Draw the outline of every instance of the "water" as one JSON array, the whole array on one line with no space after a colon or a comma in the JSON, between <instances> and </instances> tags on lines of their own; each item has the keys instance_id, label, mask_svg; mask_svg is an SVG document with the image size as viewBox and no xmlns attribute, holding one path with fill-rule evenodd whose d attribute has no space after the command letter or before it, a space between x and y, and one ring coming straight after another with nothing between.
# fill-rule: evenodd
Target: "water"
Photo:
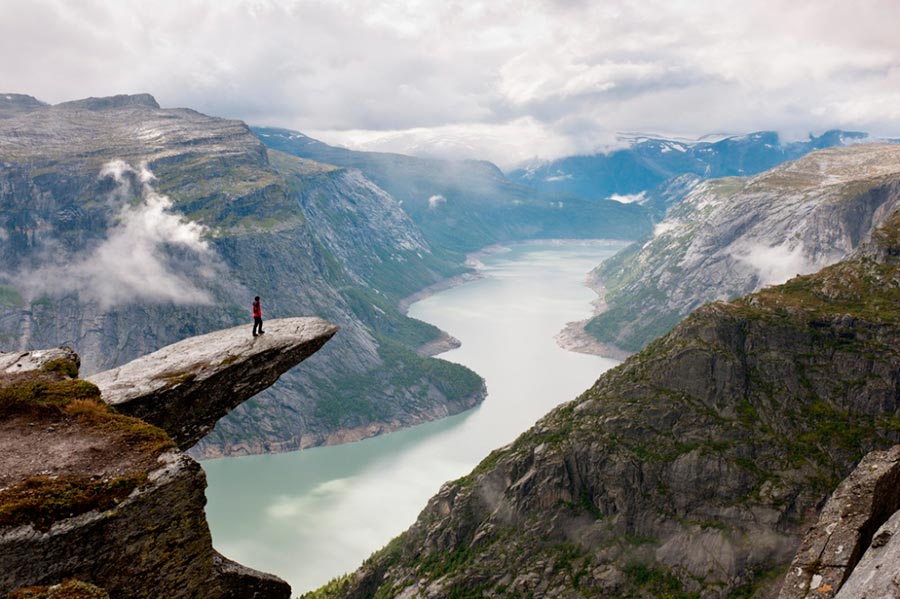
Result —
<instances>
[{"instance_id":1,"label":"water","mask_svg":"<svg viewBox=\"0 0 900 599\"><path fill-rule=\"evenodd\" d=\"M482 405L463 414L356 443L283 454L220 459L202 463L209 481L207 514L217 550L243 564L281 576L291 584L295 595L319 586L335 576L356 569L363 560L409 526L442 483L468 473L490 450L508 443L556 405L576 397L616 360L563 351L553 339L566 322L588 317L594 293L582 284L588 271L623 247L622 243L528 242L479 256L483 278L444 291L412 305L410 315L436 325L461 340L463 346L440 357L471 367L486 379L489 395Z\"/></svg>"}]
</instances>

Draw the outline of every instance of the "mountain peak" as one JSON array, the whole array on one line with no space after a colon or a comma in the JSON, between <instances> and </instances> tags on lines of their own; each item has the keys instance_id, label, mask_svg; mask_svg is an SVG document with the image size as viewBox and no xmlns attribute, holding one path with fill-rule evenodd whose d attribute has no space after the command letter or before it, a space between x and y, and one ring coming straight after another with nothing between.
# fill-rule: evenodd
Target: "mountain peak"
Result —
<instances>
[{"instance_id":1,"label":"mountain peak","mask_svg":"<svg viewBox=\"0 0 900 599\"><path fill-rule=\"evenodd\" d=\"M29 112L46 106L46 104L29 95L13 93L0 93L0 118L9 117L21 112Z\"/></svg>"},{"instance_id":2,"label":"mountain peak","mask_svg":"<svg viewBox=\"0 0 900 599\"><path fill-rule=\"evenodd\" d=\"M135 106L143 106L159 110L160 106L152 95L147 93L141 93L139 94L121 94L112 96L100 97L93 97L60 103L54 106L69 108L79 108L89 110L102 110L116 108Z\"/></svg>"}]
</instances>

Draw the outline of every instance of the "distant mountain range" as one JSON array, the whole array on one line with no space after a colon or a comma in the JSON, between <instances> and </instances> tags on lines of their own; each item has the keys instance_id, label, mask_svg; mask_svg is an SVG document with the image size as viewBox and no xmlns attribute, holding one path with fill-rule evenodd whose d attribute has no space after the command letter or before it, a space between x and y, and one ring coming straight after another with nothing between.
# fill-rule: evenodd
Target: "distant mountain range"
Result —
<instances>
[{"instance_id":1,"label":"distant mountain range","mask_svg":"<svg viewBox=\"0 0 900 599\"><path fill-rule=\"evenodd\" d=\"M355 151L329 145L298 132L284 129L255 127L251 130L270 148L317 162L358 169L397 200L433 246L448 251L471 252L490 244L530 238L574 237L585 238L636 238L651 231L649 213L640 206L629 206L613 201L589 201L571 194L547 193L510 180L494 164L484 161L448 161L387 153Z\"/></svg>"},{"instance_id":2,"label":"distant mountain range","mask_svg":"<svg viewBox=\"0 0 900 599\"><path fill-rule=\"evenodd\" d=\"M638 201L637 195L652 189L670 178L689 173L705 178L753 175L769 169L783 162L798 158L814 150L857 143L868 140L868 133L850 131L832 130L817 136L812 135L805 141L784 142L775 131L763 131L711 141L688 141L639 136L628 137L629 147L605 153L572 156L519 168L508 173L509 180L549 193L571 194L588 199L606 199L617 196L624 201Z\"/></svg>"}]
</instances>

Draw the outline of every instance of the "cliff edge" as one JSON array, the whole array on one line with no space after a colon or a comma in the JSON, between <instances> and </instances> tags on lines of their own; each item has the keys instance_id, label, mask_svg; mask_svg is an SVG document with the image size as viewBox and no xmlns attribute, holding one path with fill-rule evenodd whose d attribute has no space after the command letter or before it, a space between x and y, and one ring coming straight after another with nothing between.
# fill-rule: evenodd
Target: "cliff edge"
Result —
<instances>
[{"instance_id":1,"label":"cliff edge","mask_svg":"<svg viewBox=\"0 0 900 599\"><path fill-rule=\"evenodd\" d=\"M337 332L339 328L319 318L287 318L266 321L266 334L253 338L245 325L189 338L127 363L119 367L90 376L88 380L99 387L104 401L113 406L121 413L140 418L165 430L182 450L188 449L211 430L216 422L235 407L273 384L281 374L319 350Z\"/></svg>"},{"instance_id":2,"label":"cliff edge","mask_svg":"<svg viewBox=\"0 0 900 599\"><path fill-rule=\"evenodd\" d=\"M269 321L266 335L253 339L246 327L216 332L177 343L111 371L92 377L97 383L77 378L79 357L69 348L0 354L0 597L26 587L56 585L71 578L97 587L114 599L121 597L185 597L283 599L290 597L290 586L279 578L238 565L215 552L204 513L206 480L200 465L178 448L188 446L228 410L276 381L278 376L319 349L338 329L316 317Z\"/></svg>"}]
</instances>

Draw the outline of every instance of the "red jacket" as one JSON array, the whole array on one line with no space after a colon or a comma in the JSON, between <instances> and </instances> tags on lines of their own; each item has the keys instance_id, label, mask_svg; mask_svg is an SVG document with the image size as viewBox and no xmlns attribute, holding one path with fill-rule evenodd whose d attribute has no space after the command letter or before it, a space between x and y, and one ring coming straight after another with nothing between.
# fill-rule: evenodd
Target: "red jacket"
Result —
<instances>
[{"instance_id":1,"label":"red jacket","mask_svg":"<svg viewBox=\"0 0 900 599\"><path fill-rule=\"evenodd\" d=\"M257 317L261 318L262 317L261 306L260 302L256 301L254 301L252 305L252 313L253 317Z\"/></svg>"}]
</instances>

